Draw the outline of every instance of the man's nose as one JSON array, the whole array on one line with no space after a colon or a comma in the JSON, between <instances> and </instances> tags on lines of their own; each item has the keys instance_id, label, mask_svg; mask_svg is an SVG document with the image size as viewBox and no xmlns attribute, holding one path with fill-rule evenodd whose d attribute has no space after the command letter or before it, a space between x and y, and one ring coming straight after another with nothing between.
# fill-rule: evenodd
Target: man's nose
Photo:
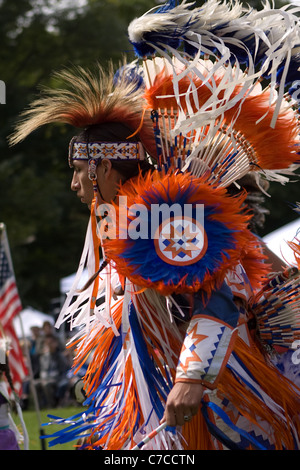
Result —
<instances>
[{"instance_id":1,"label":"man's nose","mask_svg":"<svg viewBox=\"0 0 300 470\"><path fill-rule=\"evenodd\" d=\"M76 178L74 174L71 181L71 190L74 191L78 191L79 187L79 183Z\"/></svg>"}]
</instances>

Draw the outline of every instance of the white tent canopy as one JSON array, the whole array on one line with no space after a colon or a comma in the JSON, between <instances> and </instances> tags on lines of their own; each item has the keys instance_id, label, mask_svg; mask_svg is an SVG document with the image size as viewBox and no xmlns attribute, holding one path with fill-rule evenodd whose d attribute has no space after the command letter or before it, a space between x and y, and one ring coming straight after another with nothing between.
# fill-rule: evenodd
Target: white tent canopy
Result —
<instances>
[{"instance_id":1,"label":"white tent canopy","mask_svg":"<svg viewBox=\"0 0 300 470\"><path fill-rule=\"evenodd\" d=\"M54 320L51 316L34 309L32 307L28 307L21 311L21 312L18 316L14 318L13 323L17 337L22 338L23 336L23 329L24 331L24 336L27 337L31 336L31 328L36 326L41 327L43 326L44 322L48 321L54 325Z\"/></svg>"},{"instance_id":2,"label":"white tent canopy","mask_svg":"<svg viewBox=\"0 0 300 470\"><path fill-rule=\"evenodd\" d=\"M298 218L291 222L280 228L279 228L263 237L264 241L270 250L272 251L285 262L291 264L295 264L295 259L293 250L289 247L287 242L295 241L296 243L300 243L300 218ZM295 237L297 237L299 241L295 240Z\"/></svg>"}]
</instances>

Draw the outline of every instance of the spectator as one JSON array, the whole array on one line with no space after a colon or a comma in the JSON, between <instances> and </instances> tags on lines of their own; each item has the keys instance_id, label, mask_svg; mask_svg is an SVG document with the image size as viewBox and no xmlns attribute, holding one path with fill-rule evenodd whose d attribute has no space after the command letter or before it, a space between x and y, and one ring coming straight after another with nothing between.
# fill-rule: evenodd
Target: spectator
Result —
<instances>
[{"instance_id":1,"label":"spectator","mask_svg":"<svg viewBox=\"0 0 300 470\"><path fill-rule=\"evenodd\" d=\"M69 381L67 375L70 365L64 353L60 349L59 340L53 335L51 334L46 336L44 341L43 350L39 357L40 373L40 387L43 394L42 398L43 400L42 405L50 407L55 407L63 403L69 387Z\"/></svg>"},{"instance_id":2,"label":"spectator","mask_svg":"<svg viewBox=\"0 0 300 470\"><path fill-rule=\"evenodd\" d=\"M37 326L35 326L31 328L32 337L31 338L29 354L30 354L31 364L33 375L35 379L39 377L39 356L42 350L43 340L42 332L40 328Z\"/></svg>"},{"instance_id":3,"label":"spectator","mask_svg":"<svg viewBox=\"0 0 300 470\"><path fill-rule=\"evenodd\" d=\"M48 321L45 321L43 324L42 328L42 332L44 336L45 337L49 335L51 335L55 337L58 341L58 345L61 351L62 349L62 352L65 348L65 346L61 341L59 337L58 333L54 326Z\"/></svg>"}]
</instances>

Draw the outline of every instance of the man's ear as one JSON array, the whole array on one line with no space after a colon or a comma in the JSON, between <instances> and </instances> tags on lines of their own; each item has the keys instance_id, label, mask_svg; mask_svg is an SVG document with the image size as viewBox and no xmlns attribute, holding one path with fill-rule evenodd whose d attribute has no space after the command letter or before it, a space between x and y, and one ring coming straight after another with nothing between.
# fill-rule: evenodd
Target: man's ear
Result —
<instances>
[{"instance_id":1,"label":"man's ear","mask_svg":"<svg viewBox=\"0 0 300 470\"><path fill-rule=\"evenodd\" d=\"M106 178L110 176L112 168L112 164L110 159L109 159L106 158L101 161L101 165L103 170L103 173Z\"/></svg>"}]
</instances>

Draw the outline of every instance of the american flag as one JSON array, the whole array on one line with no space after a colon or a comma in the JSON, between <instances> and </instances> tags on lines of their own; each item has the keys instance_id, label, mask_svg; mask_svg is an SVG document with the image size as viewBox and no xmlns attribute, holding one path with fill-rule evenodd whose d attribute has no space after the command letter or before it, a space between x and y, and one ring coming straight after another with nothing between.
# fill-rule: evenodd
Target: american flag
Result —
<instances>
[{"instance_id":1,"label":"american flag","mask_svg":"<svg viewBox=\"0 0 300 470\"><path fill-rule=\"evenodd\" d=\"M4 333L10 342L9 359L9 365L12 378L16 393L20 395L22 390L22 380L27 376L27 371L21 347L13 325L13 319L19 314L22 309L22 307L17 288L11 260L10 255L8 242L5 227L2 223L0 229L1 233L0 242L0 320Z\"/></svg>"}]
</instances>

